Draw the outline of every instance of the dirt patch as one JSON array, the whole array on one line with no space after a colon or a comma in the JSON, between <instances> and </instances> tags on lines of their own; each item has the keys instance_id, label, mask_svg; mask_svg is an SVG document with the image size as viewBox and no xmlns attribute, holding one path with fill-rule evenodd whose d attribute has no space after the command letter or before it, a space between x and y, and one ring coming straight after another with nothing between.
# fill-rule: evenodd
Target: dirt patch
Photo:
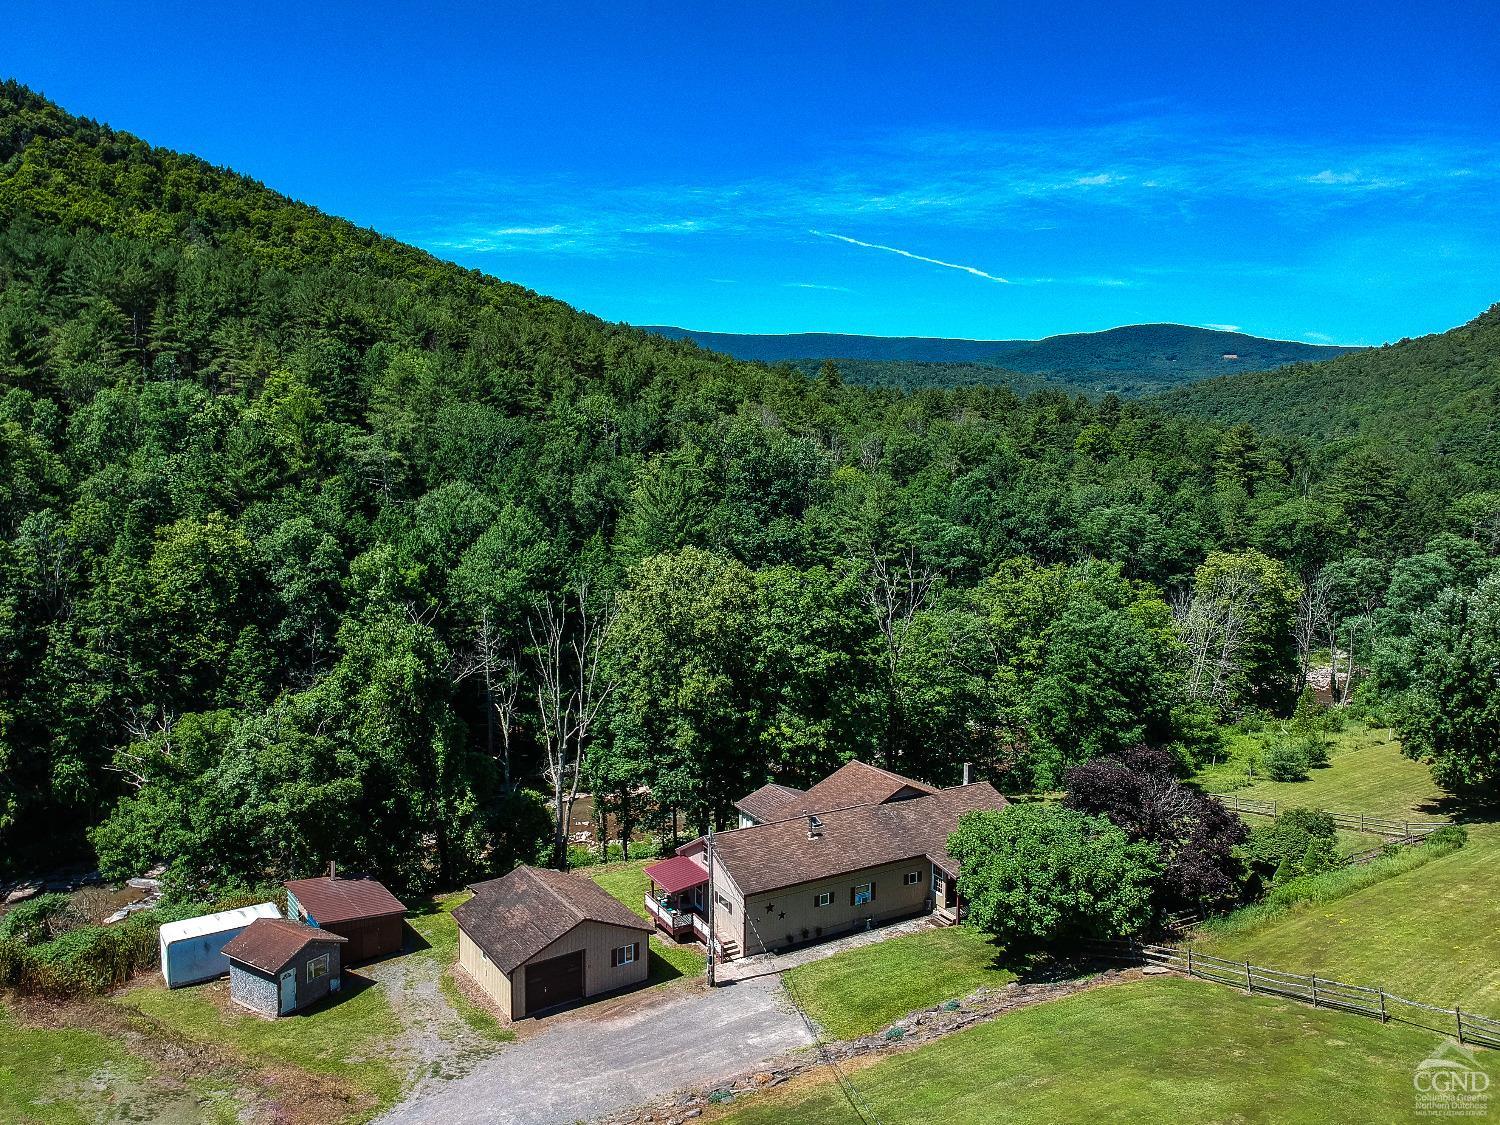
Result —
<instances>
[{"instance_id":1,"label":"dirt patch","mask_svg":"<svg viewBox=\"0 0 1500 1125\"><path fill-rule=\"evenodd\" d=\"M256 1125L320 1125L371 1112L376 1107L369 1097L334 1080L289 1066L263 1067L219 1046L194 1040L146 1015L100 998L82 998L62 1001L7 995L4 1003L23 1026L91 1031L116 1041L147 1064L150 1077L137 1090L117 1081L119 1076L103 1073L90 1077L102 1101L111 1104L146 1102L150 1120L200 1120L206 1099L194 1090L215 1089L227 1091L226 1098L235 1105L240 1122Z\"/></svg>"}]
</instances>

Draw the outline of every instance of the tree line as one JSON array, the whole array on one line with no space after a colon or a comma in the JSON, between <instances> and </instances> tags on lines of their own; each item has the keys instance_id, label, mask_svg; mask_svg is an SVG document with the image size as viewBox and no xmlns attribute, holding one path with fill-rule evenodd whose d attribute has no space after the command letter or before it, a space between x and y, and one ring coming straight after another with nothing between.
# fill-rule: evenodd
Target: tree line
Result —
<instances>
[{"instance_id":1,"label":"tree line","mask_svg":"<svg viewBox=\"0 0 1500 1125\"><path fill-rule=\"evenodd\" d=\"M620 825L673 833L725 822L733 799L769 779L805 785L854 755L945 784L969 761L1008 791L1056 788L1072 766L1147 743L1186 766L1212 749L1219 720L1247 709L1287 709L1322 652L1401 711L1411 741L1473 785L1494 784L1494 760L1471 755L1493 695L1482 687L1494 646L1495 497L1411 461L1398 466L1170 414L1148 405L983 387L908 393L734 360L601 321L292 203L248 180L78 119L11 83L0 88L0 864L36 866L92 851L116 875L166 862L182 882L223 888L338 861L412 888L449 884L523 860L557 858L567 800L587 789ZM1473 714L1453 710L1453 685L1466 684Z\"/></svg>"}]
</instances>

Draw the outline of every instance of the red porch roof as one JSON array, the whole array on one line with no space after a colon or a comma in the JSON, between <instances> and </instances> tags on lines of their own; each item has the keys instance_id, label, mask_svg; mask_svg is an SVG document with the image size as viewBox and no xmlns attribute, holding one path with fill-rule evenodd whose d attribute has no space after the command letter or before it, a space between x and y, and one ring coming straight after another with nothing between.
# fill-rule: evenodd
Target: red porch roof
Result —
<instances>
[{"instance_id":1,"label":"red porch roof","mask_svg":"<svg viewBox=\"0 0 1500 1125\"><path fill-rule=\"evenodd\" d=\"M690 857L684 856L675 856L644 867L644 872L648 879L660 886L669 894L674 894L708 882L708 872L703 866Z\"/></svg>"}]
</instances>

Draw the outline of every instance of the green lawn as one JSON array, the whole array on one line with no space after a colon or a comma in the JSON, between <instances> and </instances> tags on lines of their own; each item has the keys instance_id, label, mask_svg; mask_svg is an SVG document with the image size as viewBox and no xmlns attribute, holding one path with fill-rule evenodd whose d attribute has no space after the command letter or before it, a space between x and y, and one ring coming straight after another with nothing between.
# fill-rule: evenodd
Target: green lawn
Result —
<instances>
[{"instance_id":1,"label":"green lawn","mask_svg":"<svg viewBox=\"0 0 1500 1125\"><path fill-rule=\"evenodd\" d=\"M1236 734L1229 739L1228 762L1203 769L1197 780L1206 788L1243 798L1388 816L1419 818L1445 814L1441 804L1448 795L1433 782L1428 765L1403 757L1398 740L1390 730L1352 724L1343 731L1327 737L1333 742L1329 767L1311 770L1308 780L1299 782L1244 781L1245 764L1261 736L1253 734ZM1265 818L1252 818L1253 824Z\"/></svg>"},{"instance_id":2,"label":"green lawn","mask_svg":"<svg viewBox=\"0 0 1500 1125\"><path fill-rule=\"evenodd\" d=\"M1456 852L1332 902L1303 907L1254 931L1205 940L1203 948L1225 957L1303 973L1315 973L1353 984L1376 985L1409 998L1448 1007L1456 1003L1500 1019L1500 824L1470 825L1468 845Z\"/></svg>"},{"instance_id":3,"label":"green lawn","mask_svg":"<svg viewBox=\"0 0 1500 1125\"><path fill-rule=\"evenodd\" d=\"M990 939L964 925L921 931L855 949L787 971L782 980L808 1012L820 1023L832 1039L854 1038L881 1029L912 1011L966 995L984 986L1002 986L1016 977L997 963L999 952Z\"/></svg>"},{"instance_id":4,"label":"green lawn","mask_svg":"<svg viewBox=\"0 0 1500 1125\"><path fill-rule=\"evenodd\" d=\"M858 1091L883 1122L1012 1123L1047 1125L1060 1121L1203 1122L1351 1123L1415 1119L1414 1068L1444 1041L1425 1031L1311 1008L1196 981L1162 978L1104 988L1015 1012L926 1046L850 1072ZM828 1076L751 1099L722 1119L737 1125L776 1125L789 1121L856 1124L860 1119ZM1500 1080L1500 1054L1481 1053L1481 1065Z\"/></svg>"},{"instance_id":5,"label":"green lawn","mask_svg":"<svg viewBox=\"0 0 1500 1125\"><path fill-rule=\"evenodd\" d=\"M287 1064L343 1082L368 1096L377 1107L391 1104L400 1093L401 1080L386 1056L386 1049L402 1033L400 1024L381 986L362 986L358 975L346 972L344 988L329 1001L302 1014L270 1020L237 1009L227 1002L228 984L225 980L185 989L169 990L161 986L138 987L117 1001L192 1039L209 1043L235 1053L258 1066Z\"/></svg>"},{"instance_id":6,"label":"green lawn","mask_svg":"<svg viewBox=\"0 0 1500 1125\"><path fill-rule=\"evenodd\" d=\"M650 919L643 903L650 883L643 868L655 860L647 859L607 864L580 869L580 873L592 878L603 889L644 919ZM702 976L706 970L706 957L697 945L679 944L654 933L650 942L650 979L655 980Z\"/></svg>"}]
</instances>

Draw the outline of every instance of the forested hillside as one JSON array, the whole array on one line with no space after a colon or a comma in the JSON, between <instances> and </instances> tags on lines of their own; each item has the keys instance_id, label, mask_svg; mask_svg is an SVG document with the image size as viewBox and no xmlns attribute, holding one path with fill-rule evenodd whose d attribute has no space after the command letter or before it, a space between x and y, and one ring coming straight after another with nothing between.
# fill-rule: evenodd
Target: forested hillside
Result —
<instances>
[{"instance_id":1,"label":"forested hillside","mask_svg":"<svg viewBox=\"0 0 1500 1125\"><path fill-rule=\"evenodd\" d=\"M1063 334L1039 340L975 340L911 337L887 337L818 333L757 335L694 331L654 325L648 330L675 339L690 339L711 349L741 358L771 363L790 361L805 369L827 357L854 372L850 381L870 385L891 385L909 389L971 385L981 380L1006 384L1021 392L1044 380L1058 388L1099 396L1110 392L1132 398L1232 372L1254 371L1335 357L1359 349L1264 339L1241 333L1174 324L1128 325L1100 332ZM985 373L986 366L1002 368L999 373Z\"/></svg>"},{"instance_id":2,"label":"forested hillside","mask_svg":"<svg viewBox=\"0 0 1500 1125\"><path fill-rule=\"evenodd\" d=\"M1305 579L1352 566L1338 604L1392 612L1381 633L1409 640L1429 589L1473 590L1496 546L1481 534L1496 505L1438 462L1327 457L1310 446L1127 403L983 387L906 395L731 359L598 319L323 215L244 178L75 117L13 83L0 87L0 865L36 865L94 849L109 873L168 863L174 880L217 887L339 863L375 871L403 888L447 885L551 852L550 815L532 790L592 789L625 822L704 826L768 777L801 785L853 754L944 783L969 762L1007 789L1055 785L1068 764L1145 741L1191 759L1213 742L1216 719L1249 708L1290 706L1307 654L1291 631ZM1239 630L1232 666L1205 665L1226 620ZM1417 691L1411 656L1388 665Z\"/></svg>"},{"instance_id":3,"label":"forested hillside","mask_svg":"<svg viewBox=\"0 0 1500 1125\"><path fill-rule=\"evenodd\" d=\"M1344 357L1334 362L1293 367L1206 382L1164 397L1161 402L1170 409L1232 423L1247 423L1266 431L1317 442L1366 443L1428 458L1450 472L1480 477L1489 488L1500 484L1500 306L1453 330Z\"/></svg>"}]
</instances>

